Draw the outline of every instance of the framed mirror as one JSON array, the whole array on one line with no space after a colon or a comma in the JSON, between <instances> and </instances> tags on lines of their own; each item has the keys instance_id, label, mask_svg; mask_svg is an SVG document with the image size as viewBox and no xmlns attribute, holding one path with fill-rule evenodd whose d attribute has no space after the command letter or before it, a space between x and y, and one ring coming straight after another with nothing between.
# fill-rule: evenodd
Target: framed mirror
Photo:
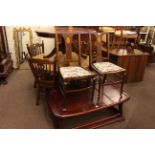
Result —
<instances>
[{"instance_id":1,"label":"framed mirror","mask_svg":"<svg viewBox=\"0 0 155 155\"><path fill-rule=\"evenodd\" d=\"M27 49L26 44L32 44L32 32L31 28L14 28L14 36L15 50L16 60L16 64L17 68L20 68L20 64L24 62L28 53Z\"/></svg>"}]
</instances>

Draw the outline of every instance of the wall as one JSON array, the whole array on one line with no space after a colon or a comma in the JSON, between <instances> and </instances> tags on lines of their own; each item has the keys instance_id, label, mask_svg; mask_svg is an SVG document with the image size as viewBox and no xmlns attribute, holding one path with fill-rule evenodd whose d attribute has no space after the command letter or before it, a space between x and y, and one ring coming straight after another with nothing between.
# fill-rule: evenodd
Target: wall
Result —
<instances>
[{"instance_id":1,"label":"wall","mask_svg":"<svg viewBox=\"0 0 155 155\"><path fill-rule=\"evenodd\" d=\"M33 43L40 42L43 40L44 41L45 49L45 53L47 54L52 51L52 50L54 47L54 39L50 38L46 38L38 37L35 32L37 30L45 30L45 31L54 29L54 27L52 26L42 26L44 27L40 26L6 26L7 40L8 38L9 53L10 51L13 61L13 67L16 68L17 68L16 63L15 47L14 39L13 34L13 29L16 28L24 27L25 28L31 28L32 32L33 39L32 41Z\"/></svg>"}]
</instances>

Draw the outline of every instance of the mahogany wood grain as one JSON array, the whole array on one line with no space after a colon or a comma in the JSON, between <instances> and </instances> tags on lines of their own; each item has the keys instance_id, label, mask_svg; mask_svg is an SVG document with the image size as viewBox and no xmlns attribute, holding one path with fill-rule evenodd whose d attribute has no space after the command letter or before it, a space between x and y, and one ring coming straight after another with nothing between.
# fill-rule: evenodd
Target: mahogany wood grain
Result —
<instances>
[{"instance_id":1,"label":"mahogany wood grain","mask_svg":"<svg viewBox=\"0 0 155 155\"><path fill-rule=\"evenodd\" d=\"M72 127L70 128L97 128L97 127L123 119L122 114L119 108L118 109L114 111L114 107L115 107L124 103L128 100L129 100L129 97L127 93L123 92L122 98L120 100L120 96L119 89L110 85L106 85L108 86L104 86L104 90L101 100L100 98L100 102L97 107L95 106L97 101L97 93L95 98L94 99L94 105L90 102L91 98L90 100L91 92L87 91L83 93L82 92L78 93L69 94L68 97L67 111L62 111L62 104L63 99L61 95L57 92L51 93L49 100L49 108L52 114L53 121L55 122L56 128L64 128L65 126L65 120L69 119L73 119L85 120L84 124L79 124ZM98 114L101 113L101 117L96 119L96 120L91 119L93 120L87 122L87 117L87 116L92 115L91 117L94 118L96 117L94 116ZM113 111L115 112L111 112L107 115L103 115L108 110ZM86 118L82 118L85 117L86 117Z\"/></svg>"},{"instance_id":2,"label":"mahogany wood grain","mask_svg":"<svg viewBox=\"0 0 155 155\"><path fill-rule=\"evenodd\" d=\"M115 50L110 51L110 60L119 66L120 66L126 69L127 73L127 75L125 81L128 82L139 82L143 80L144 72L145 72L145 68L147 61L149 55L148 54L141 51L137 49L134 49L134 53L128 53L126 49L122 49L118 50L115 49Z\"/></svg>"}]
</instances>

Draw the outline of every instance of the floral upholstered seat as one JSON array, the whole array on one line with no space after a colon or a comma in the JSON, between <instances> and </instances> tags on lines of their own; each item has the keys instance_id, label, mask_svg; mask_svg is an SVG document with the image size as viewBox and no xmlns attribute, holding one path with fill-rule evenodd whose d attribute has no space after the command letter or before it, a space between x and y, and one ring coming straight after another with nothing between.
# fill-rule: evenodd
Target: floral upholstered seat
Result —
<instances>
[{"instance_id":1,"label":"floral upholstered seat","mask_svg":"<svg viewBox=\"0 0 155 155\"><path fill-rule=\"evenodd\" d=\"M98 63L93 63L93 65L99 73L103 74L107 74L121 72L125 71L125 69L121 68L121 67L109 62L96 62Z\"/></svg>"},{"instance_id":2,"label":"floral upholstered seat","mask_svg":"<svg viewBox=\"0 0 155 155\"><path fill-rule=\"evenodd\" d=\"M75 66L71 66L67 67L62 67L60 68L60 72L62 76L63 79L72 79L75 78L73 79L77 78L88 77L93 75L93 73L89 71L88 71L85 69L81 67Z\"/></svg>"}]
</instances>

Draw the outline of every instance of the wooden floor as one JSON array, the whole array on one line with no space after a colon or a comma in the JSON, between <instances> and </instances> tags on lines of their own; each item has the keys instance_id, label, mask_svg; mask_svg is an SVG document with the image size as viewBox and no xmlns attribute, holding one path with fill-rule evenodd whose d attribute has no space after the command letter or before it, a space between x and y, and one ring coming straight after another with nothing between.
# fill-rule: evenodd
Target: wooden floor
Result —
<instances>
[{"instance_id":1,"label":"wooden floor","mask_svg":"<svg viewBox=\"0 0 155 155\"><path fill-rule=\"evenodd\" d=\"M62 109L63 97L58 92L54 92L50 95L49 104L50 109L55 127L56 128L97 128L110 123L117 121L123 120L122 113L121 113L119 108L118 107L122 105L129 99L129 97L127 93L123 92L122 98L120 98L119 89L110 85L106 85L108 86L104 86L104 89L102 97L99 103L97 103L97 91L95 94L94 100L92 103L90 99L91 92L89 91L82 92L78 93L69 94L67 97L67 111L63 111Z\"/></svg>"}]
</instances>

